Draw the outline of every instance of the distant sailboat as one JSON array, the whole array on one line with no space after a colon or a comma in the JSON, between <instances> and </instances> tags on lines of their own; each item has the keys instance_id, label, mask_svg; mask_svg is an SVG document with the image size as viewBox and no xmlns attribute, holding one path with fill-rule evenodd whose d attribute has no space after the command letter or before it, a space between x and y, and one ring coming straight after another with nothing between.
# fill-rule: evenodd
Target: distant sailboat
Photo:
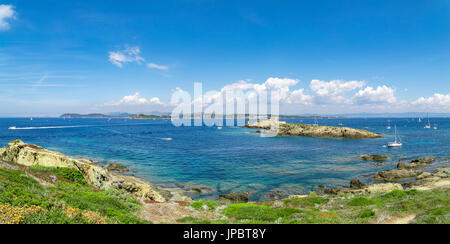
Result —
<instances>
[{"instance_id":1,"label":"distant sailboat","mask_svg":"<svg viewBox=\"0 0 450 244\"><path fill-rule=\"evenodd\" d=\"M422 121L422 120L419 116L418 122L421 123Z\"/></svg>"},{"instance_id":2,"label":"distant sailboat","mask_svg":"<svg viewBox=\"0 0 450 244\"><path fill-rule=\"evenodd\" d=\"M315 121L314 125L316 126L319 126L318 120L316 118Z\"/></svg>"},{"instance_id":3,"label":"distant sailboat","mask_svg":"<svg viewBox=\"0 0 450 244\"><path fill-rule=\"evenodd\" d=\"M32 121L33 119L31 116L30 120Z\"/></svg>"},{"instance_id":4,"label":"distant sailboat","mask_svg":"<svg viewBox=\"0 0 450 244\"><path fill-rule=\"evenodd\" d=\"M433 129L436 130L438 129L437 124L434 124L434 125Z\"/></svg>"},{"instance_id":5,"label":"distant sailboat","mask_svg":"<svg viewBox=\"0 0 450 244\"><path fill-rule=\"evenodd\" d=\"M401 139L400 138L397 133L397 128L395 125L395 141L390 143L388 143L388 147L401 147L402 145Z\"/></svg>"},{"instance_id":6,"label":"distant sailboat","mask_svg":"<svg viewBox=\"0 0 450 244\"><path fill-rule=\"evenodd\" d=\"M391 129L390 120L388 120L388 127L387 125L386 129L389 130Z\"/></svg>"},{"instance_id":7,"label":"distant sailboat","mask_svg":"<svg viewBox=\"0 0 450 244\"><path fill-rule=\"evenodd\" d=\"M428 123L423 127L426 129L430 129L431 127L430 118L429 120L429 116L427 113Z\"/></svg>"}]
</instances>

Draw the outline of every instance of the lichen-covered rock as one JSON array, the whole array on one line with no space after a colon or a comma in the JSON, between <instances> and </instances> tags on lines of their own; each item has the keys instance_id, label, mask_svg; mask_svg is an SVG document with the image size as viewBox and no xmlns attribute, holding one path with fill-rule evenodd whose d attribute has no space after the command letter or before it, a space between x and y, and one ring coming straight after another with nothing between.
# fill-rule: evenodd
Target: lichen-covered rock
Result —
<instances>
[{"instance_id":1,"label":"lichen-covered rock","mask_svg":"<svg viewBox=\"0 0 450 244\"><path fill-rule=\"evenodd\" d=\"M389 159L389 157L384 155L380 155L371 154L367 155L362 155L359 157L363 160L370 161L384 161Z\"/></svg>"},{"instance_id":2,"label":"lichen-covered rock","mask_svg":"<svg viewBox=\"0 0 450 244\"><path fill-rule=\"evenodd\" d=\"M389 182L393 181L397 181L403 179L412 178L417 176L421 174L423 171L419 171L414 169L398 169L394 170L389 170L378 172L375 174L374 179L377 180Z\"/></svg>"},{"instance_id":3,"label":"lichen-covered rock","mask_svg":"<svg viewBox=\"0 0 450 244\"><path fill-rule=\"evenodd\" d=\"M403 162L398 163L397 168L398 169L412 169L421 168L425 167L429 165L436 160L436 158L432 158L428 157L430 158L424 158L414 159L409 163L401 163Z\"/></svg>"},{"instance_id":4,"label":"lichen-covered rock","mask_svg":"<svg viewBox=\"0 0 450 244\"><path fill-rule=\"evenodd\" d=\"M160 202L168 200L159 192L160 190L134 177L115 174L99 166L93 165L89 160L71 158L60 153L47 150L41 147L25 143L19 140L9 142L8 146L0 149L0 160L11 163L27 166L31 166L36 165L48 167L64 167L75 168L80 170L88 183L93 186L100 189L105 190L113 188L118 189L123 189L145 200L150 200Z\"/></svg>"},{"instance_id":5,"label":"lichen-covered rock","mask_svg":"<svg viewBox=\"0 0 450 244\"><path fill-rule=\"evenodd\" d=\"M374 184L362 187L363 188L358 189L344 188L340 188L326 189L324 193L332 195L349 194L356 194L377 193L381 193L390 192L393 190L403 190L403 188L401 184L393 183L385 183L383 184Z\"/></svg>"},{"instance_id":6,"label":"lichen-covered rock","mask_svg":"<svg viewBox=\"0 0 450 244\"><path fill-rule=\"evenodd\" d=\"M395 183L386 183L384 184L376 184L370 185L366 188L365 189L367 193L379 193L390 192L394 190L403 190L403 188L401 184Z\"/></svg>"},{"instance_id":7,"label":"lichen-covered rock","mask_svg":"<svg viewBox=\"0 0 450 244\"><path fill-rule=\"evenodd\" d=\"M276 126L278 130L276 135L281 136L300 136L313 137L336 138L361 139L366 139L381 138L382 136L378 134L364 130L356 129L345 127L319 126L306 124L302 124L279 122L274 119L269 120L259 121L246 126L249 128L265 129L267 130L272 129Z\"/></svg>"}]
</instances>

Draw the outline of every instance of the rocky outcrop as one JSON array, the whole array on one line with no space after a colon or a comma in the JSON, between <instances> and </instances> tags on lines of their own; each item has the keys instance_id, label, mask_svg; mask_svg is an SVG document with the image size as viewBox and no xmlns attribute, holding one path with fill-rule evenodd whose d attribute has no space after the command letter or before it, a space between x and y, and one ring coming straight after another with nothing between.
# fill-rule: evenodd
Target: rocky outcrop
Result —
<instances>
[{"instance_id":1,"label":"rocky outcrop","mask_svg":"<svg viewBox=\"0 0 450 244\"><path fill-rule=\"evenodd\" d=\"M277 126L286 124L286 122L278 121L277 119L271 118L273 119L265 120L259 120L246 126L246 127L251 128L261 129L265 129L267 130Z\"/></svg>"},{"instance_id":2,"label":"rocky outcrop","mask_svg":"<svg viewBox=\"0 0 450 244\"><path fill-rule=\"evenodd\" d=\"M403 190L403 188L401 184L393 183L386 183L384 184L374 184L366 186L360 186L362 187L358 189L352 188L338 188L326 189L324 193L334 195L347 194L352 194L381 193L390 192L394 190Z\"/></svg>"},{"instance_id":3,"label":"rocky outcrop","mask_svg":"<svg viewBox=\"0 0 450 244\"><path fill-rule=\"evenodd\" d=\"M106 166L106 169L109 171L122 173L124 172L128 172L129 170L128 168L122 165L115 163L111 163Z\"/></svg>"},{"instance_id":4,"label":"rocky outcrop","mask_svg":"<svg viewBox=\"0 0 450 244\"><path fill-rule=\"evenodd\" d=\"M87 182L91 185L102 190L105 190L113 188L118 189L122 189L144 200L163 202L167 201L167 194L162 194L163 190L157 188L144 182L137 178L129 176L125 176L113 173L99 166L94 165L89 160L71 158L60 153L47 150L41 147L25 143L19 140L9 142L8 146L0 149L0 160L10 163L27 166L31 166L36 165L48 167L64 167L75 168L82 172Z\"/></svg>"},{"instance_id":5,"label":"rocky outcrop","mask_svg":"<svg viewBox=\"0 0 450 244\"><path fill-rule=\"evenodd\" d=\"M414 159L409 163L401 163L403 162L398 163L397 168L398 169L412 169L421 168L425 167L429 165L437 159L435 158L428 157L426 158L422 158Z\"/></svg>"},{"instance_id":6,"label":"rocky outcrop","mask_svg":"<svg viewBox=\"0 0 450 244\"><path fill-rule=\"evenodd\" d=\"M398 169L394 170L389 170L378 172L375 174L374 179L376 180L388 182L396 181L404 179L416 177L420 175L424 171L421 171L413 169Z\"/></svg>"},{"instance_id":7,"label":"rocky outcrop","mask_svg":"<svg viewBox=\"0 0 450 244\"><path fill-rule=\"evenodd\" d=\"M389 157L384 155L380 155L371 154L367 155L363 155L359 156L360 159L368 161L384 161L389 159Z\"/></svg>"},{"instance_id":8,"label":"rocky outcrop","mask_svg":"<svg viewBox=\"0 0 450 244\"><path fill-rule=\"evenodd\" d=\"M352 180L351 180L350 184L350 188L353 189L363 189L366 185L359 180L355 179L354 179Z\"/></svg>"},{"instance_id":9,"label":"rocky outcrop","mask_svg":"<svg viewBox=\"0 0 450 244\"><path fill-rule=\"evenodd\" d=\"M361 139L366 139L381 138L382 136L378 134L364 130L356 129L345 127L320 126L305 124L296 124L290 123L278 122L274 120L268 120L264 121L259 121L249 125L247 127L251 128L264 129L268 130L269 129L273 130L276 126L278 130L276 135L281 136L300 136L313 137L336 138Z\"/></svg>"},{"instance_id":10,"label":"rocky outcrop","mask_svg":"<svg viewBox=\"0 0 450 244\"><path fill-rule=\"evenodd\" d=\"M446 187L450 187L450 168L446 167L443 167L435 169L433 173L425 172L424 172L418 176L414 182L404 184L405 186L409 188L413 188L419 190L432 190L438 188Z\"/></svg>"},{"instance_id":11,"label":"rocky outcrop","mask_svg":"<svg viewBox=\"0 0 450 244\"><path fill-rule=\"evenodd\" d=\"M243 202L248 202L249 198L249 197L252 192L248 191L247 192L241 193L235 193L223 194L219 196L222 199L228 200L236 203Z\"/></svg>"}]
</instances>

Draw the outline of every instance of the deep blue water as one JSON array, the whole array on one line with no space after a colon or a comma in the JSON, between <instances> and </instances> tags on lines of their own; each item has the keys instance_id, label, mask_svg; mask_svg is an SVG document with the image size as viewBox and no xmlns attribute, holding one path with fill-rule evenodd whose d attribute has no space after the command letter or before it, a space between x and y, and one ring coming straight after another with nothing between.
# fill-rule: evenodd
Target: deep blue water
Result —
<instances>
[{"instance_id":1,"label":"deep blue water","mask_svg":"<svg viewBox=\"0 0 450 244\"><path fill-rule=\"evenodd\" d=\"M321 125L337 125L341 123L345 126L364 129L383 134L386 138L367 140L331 139L298 137L264 137L247 133L253 130L236 127L224 127L222 131L214 127L174 127L169 120L85 119L36 118L32 120L23 118L2 118L0 122L0 145L5 146L11 140L18 139L69 155L77 157L83 157L95 160L100 164L116 161L132 169L136 176L144 178L153 184L172 187L177 183L191 182L208 186L216 190L214 194L206 196L193 196L213 198L222 193L252 190L256 192L252 200L264 199L264 194L273 189L283 190L290 194L308 192L318 185L331 187L347 185L352 178L358 178L367 183L371 181L370 175L377 171L395 168L398 160L427 156L432 156L440 158L432 167L448 165L446 158L450 157L450 118L433 118L431 123L438 125L438 130L423 128L424 124L410 118L391 119L392 129L396 123L404 144L403 148L391 149L382 147L393 140L393 130L386 129L388 119L382 118L360 119L319 119ZM388 155L392 158L384 166L378 167L372 162L361 161L356 156L369 153ZM9 126L24 127L51 127L49 128L31 128L24 130L9 130ZM306 119L285 119L289 122L313 123L314 121ZM50 128L54 126L76 126L74 127Z\"/></svg>"}]
</instances>

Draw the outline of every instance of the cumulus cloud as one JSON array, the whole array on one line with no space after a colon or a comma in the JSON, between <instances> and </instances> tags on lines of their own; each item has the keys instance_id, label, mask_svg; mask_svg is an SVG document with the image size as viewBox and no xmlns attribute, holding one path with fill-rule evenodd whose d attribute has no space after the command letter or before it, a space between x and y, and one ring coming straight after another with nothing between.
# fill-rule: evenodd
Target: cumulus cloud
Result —
<instances>
[{"instance_id":1,"label":"cumulus cloud","mask_svg":"<svg viewBox=\"0 0 450 244\"><path fill-rule=\"evenodd\" d=\"M423 97L420 98L413 102L412 103L412 104L417 105L431 105L446 106L450 106L450 93L445 95L443 94L436 93L432 96L427 98Z\"/></svg>"},{"instance_id":2,"label":"cumulus cloud","mask_svg":"<svg viewBox=\"0 0 450 244\"><path fill-rule=\"evenodd\" d=\"M0 7L0 30L8 30L10 27L10 23L7 21L14 19L16 15L16 13L13 5L9 5L1 4Z\"/></svg>"},{"instance_id":3,"label":"cumulus cloud","mask_svg":"<svg viewBox=\"0 0 450 244\"><path fill-rule=\"evenodd\" d=\"M135 62L140 63L146 60L140 56L140 48L138 47L129 47L124 50L120 51L113 51L109 52L109 61L120 68L122 68L124 63L126 63Z\"/></svg>"},{"instance_id":4,"label":"cumulus cloud","mask_svg":"<svg viewBox=\"0 0 450 244\"><path fill-rule=\"evenodd\" d=\"M158 97L153 97L155 98L148 99L141 97L139 92L136 92L134 95L124 96L121 100L117 101L108 102L103 105L106 106L117 106L126 105L124 106L131 105L164 105Z\"/></svg>"},{"instance_id":5,"label":"cumulus cloud","mask_svg":"<svg viewBox=\"0 0 450 244\"><path fill-rule=\"evenodd\" d=\"M314 101L319 104L336 103L350 103L350 100L343 96L348 92L361 88L366 84L362 81L350 81L334 80L327 82L315 79L311 81L310 85L310 89L315 92Z\"/></svg>"},{"instance_id":6,"label":"cumulus cloud","mask_svg":"<svg viewBox=\"0 0 450 244\"><path fill-rule=\"evenodd\" d=\"M378 86L375 90L374 88L369 86L364 89L360 90L354 95L353 100L356 104L380 104L395 103L397 100L395 96L395 91L391 88L384 85L382 86Z\"/></svg>"},{"instance_id":7,"label":"cumulus cloud","mask_svg":"<svg viewBox=\"0 0 450 244\"><path fill-rule=\"evenodd\" d=\"M168 70L168 66L160 65L153 63L148 63L147 66L149 68L163 70Z\"/></svg>"}]
</instances>

